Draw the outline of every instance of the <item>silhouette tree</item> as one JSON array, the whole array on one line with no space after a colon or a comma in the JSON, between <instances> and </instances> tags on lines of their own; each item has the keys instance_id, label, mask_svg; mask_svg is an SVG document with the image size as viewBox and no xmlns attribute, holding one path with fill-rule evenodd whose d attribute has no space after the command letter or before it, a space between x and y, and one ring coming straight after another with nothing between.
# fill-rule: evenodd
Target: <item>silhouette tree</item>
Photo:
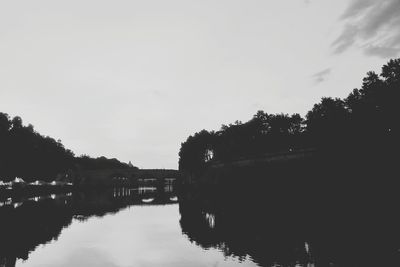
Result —
<instances>
[{"instance_id":1,"label":"silhouette tree","mask_svg":"<svg viewBox=\"0 0 400 267\"><path fill-rule=\"evenodd\" d=\"M349 113L345 106L344 101L338 98L332 99L334 98L324 97L320 103L314 105L313 109L306 114L306 130L313 140L313 145L318 146L343 147L344 137L346 133L346 126L348 123Z\"/></svg>"},{"instance_id":2,"label":"silhouette tree","mask_svg":"<svg viewBox=\"0 0 400 267\"><path fill-rule=\"evenodd\" d=\"M0 180L10 181L16 177L20 177L29 182L36 180L53 181L59 173L67 172L68 170L75 169L78 164L80 168L89 169L116 168L129 168L130 166L115 159L108 159L104 157L97 158L93 158L86 156L76 158L71 150L65 148L60 139L56 140L48 136L44 136L35 131L34 127L30 124L24 126L22 119L17 116L11 119L6 113L0 113Z\"/></svg>"},{"instance_id":3,"label":"silhouette tree","mask_svg":"<svg viewBox=\"0 0 400 267\"><path fill-rule=\"evenodd\" d=\"M205 130L203 130L193 136L189 136L184 144L183 142L179 153L180 157L179 162L179 166L180 170L187 171L198 171L204 168L210 150L213 150L213 146L215 135L213 132L209 132Z\"/></svg>"},{"instance_id":4,"label":"silhouette tree","mask_svg":"<svg viewBox=\"0 0 400 267\"><path fill-rule=\"evenodd\" d=\"M377 154L377 149L390 149L394 151L394 147L399 147L398 135L400 123L398 116L400 112L400 106L397 102L400 97L400 59L393 59L383 66L381 74L370 71L363 80L360 89L353 89L346 99L323 97L306 115L306 121L298 114L289 115L284 113L276 114L269 114L263 111L258 111L248 122L237 121L233 124L223 125L218 132L208 132L204 130L189 137L181 146L179 165L181 170L194 169L200 166L205 167L203 154L207 147L212 148L214 161L228 162L234 160L259 156L268 153L311 147L315 147L325 151L359 151L359 155L369 149Z\"/></svg>"}]
</instances>

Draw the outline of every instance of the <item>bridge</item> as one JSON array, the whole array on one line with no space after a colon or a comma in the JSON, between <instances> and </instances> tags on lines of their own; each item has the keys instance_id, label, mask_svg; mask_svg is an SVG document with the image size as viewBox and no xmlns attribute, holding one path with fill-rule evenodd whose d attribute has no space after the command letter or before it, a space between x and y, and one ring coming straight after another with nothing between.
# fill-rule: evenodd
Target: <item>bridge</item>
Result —
<instances>
[{"instance_id":1,"label":"bridge","mask_svg":"<svg viewBox=\"0 0 400 267\"><path fill-rule=\"evenodd\" d=\"M122 168L120 169L111 169L89 170L81 170L76 173L74 179L74 184L78 186L126 186L149 185L155 186L158 185L164 185L173 182L181 177L179 170L169 169L148 169L126 168Z\"/></svg>"}]
</instances>

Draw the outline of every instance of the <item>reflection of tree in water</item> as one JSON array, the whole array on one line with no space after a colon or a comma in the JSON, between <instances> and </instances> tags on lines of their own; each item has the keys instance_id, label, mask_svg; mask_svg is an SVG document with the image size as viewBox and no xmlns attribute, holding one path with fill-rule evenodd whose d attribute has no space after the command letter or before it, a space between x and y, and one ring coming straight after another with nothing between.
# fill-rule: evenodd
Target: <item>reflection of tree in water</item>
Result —
<instances>
[{"instance_id":1,"label":"reflection of tree in water","mask_svg":"<svg viewBox=\"0 0 400 267\"><path fill-rule=\"evenodd\" d=\"M15 266L9 263L15 263L16 258L27 260L30 252L34 250L39 244L43 244L55 239L57 239L62 229L70 224L72 220L72 210L65 205L61 205L57 202L52 200L46 200L39 203L31 202L27 202L16 209L12 207L4 207L0 209L0 230L1 234L0 245L0 262L4 261L5 266Z\"/></svg>"},{"instance_id":2,"label":"reflection of tree in water","mask_svg":"<svg viewBox=\"0 0 400 267\"><path fill-rule=\"evenodd\" d=\"M243 198L241 206L237 200L232 200L230 206L226 206L227 200L223 203L214 202L213 197L209 195L200 199L187 199L181 196L179 206L181 217L180 224L183 232L191 242L205 249L215 248L223 252L225 256L231 256L236 257L240 260L250 258L261 266L341 266L400 266L400 254L398 250L400 246L400 234L394 217L386 218L382 221L373 218L373 213L366 217L358 213L353 215L340 212L323 218L319 218L308 214L303 216L299 213L294 217L290 215L294 212L287 208L284 213L267 212L269 207L263 203L248 202Z\"/></svg>"},{"instance_id":3,"label":"reflection of tree in water","mask_svg":"<svg viewBox=\"0 0 400 267\"><path fill-rule=\"evenodd\" d=\"M273 233L267 233L264 228L266 226L265 222L258 221L254 216L249 218L248 214L242 214L210 213L193 206L182 203L180 203L180 208L181 218L180 222L182 231L188 238L192 242L205 249L215 248L223 252L225 256L232 256L237 258L241 261L249 257L255 262L263 266L269 266L275 262L288 264L298 261L306 263L309 259L304 248L304 242L296 241L288 239L286 235L276 235Z\"/></svg>"},{"instance_id":4,"label":"reflection of tree in water","mask_svg":"<svg viewBox=\"0 0 400 267\"><path fill-rule=\"evenodd\" d=\"M159 205L173 203L170 199L173 193L158 193L156 192L139 195L125 189L116 189L121 193L115 195L111 192L107 191L77 192L69 196L59 196L55 199L48 198L42 201L36 202L34 200L25 202L16 208L12 205L0 207L0 267L10 267L15 265L17 259L27 260L30 253L35 250L38 245L47 243L58 238L63 228L67 227L71 224L73 219L81 221L85 221L94 216L101 217L107 214L113 214L130 205L143 205L141 198L152 196L155 204Z\"/></svg>"}]
</instances>

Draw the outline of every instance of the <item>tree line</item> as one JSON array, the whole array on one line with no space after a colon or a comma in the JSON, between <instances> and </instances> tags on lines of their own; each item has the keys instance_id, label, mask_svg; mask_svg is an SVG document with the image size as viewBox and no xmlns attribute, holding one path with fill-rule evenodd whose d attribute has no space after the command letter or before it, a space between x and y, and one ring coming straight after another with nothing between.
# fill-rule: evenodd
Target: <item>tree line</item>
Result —
<instances>
[{"instance_id":1,"label":"tree line","mask_svg":"<svg viewBox=\"0 0 400 267\"><path fill-rule=\"evenodd\" d=\"M31 124L24 126L21 118L18 116L11 118L8 114L0 112L0 180L7 181L13 180L16 176L22 178L28 182L36 180L50 181L54 180L57 174L67 172L68 170L85 169L124 168L133 167L126 163L121 162L115 158L109 159L105 157L93 158L87 155L77 156L70 150L64 147L61 141L48 136L45 136L37 132Z\"/></svg>"},{"instance_id":2,"label":"tree line","mask_svg":"<svg viewBox=\"0 0 400 267\"><path fill-rule=\"evenodd\" d=\"M380 75L370 70L363 79L361 87L355 89L344 99L328 97L323 97L320 102L315 104L304 118L298 114L269 114L263 111L259 111L247 122L236 121L234 124L224 125L217 131L211 131L203 130L188 137L186 141L182 143L179 153L179 170L184 171L197 171L206 167L208 161L228 162L236 159L258 157L269 153L286 152L307 148L313 148L330 153L339 152L344 154L349 153L365 157L372 154L393 152L398 143L400 105L398 104L400 88L400 59L391 59L383 66Z\"/></svg>"}]
</instances>

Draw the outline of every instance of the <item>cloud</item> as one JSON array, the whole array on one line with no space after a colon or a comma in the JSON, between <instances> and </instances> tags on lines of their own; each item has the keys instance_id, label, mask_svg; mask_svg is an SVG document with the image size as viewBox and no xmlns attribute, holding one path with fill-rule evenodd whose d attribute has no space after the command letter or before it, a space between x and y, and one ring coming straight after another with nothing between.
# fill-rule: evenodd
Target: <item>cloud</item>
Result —
<instances>
[{"instance_id":1,"label":"cloud","mask_svg":"<svg viewBox=\"0 0 400 267\"><path fill-rule=\"evenodd\" d=\"M397 48L393 47L387 47L370 45L364 49L365 54L369 55L378 56L384 58L388 58L396 56L396 55L400 54L400 49L398 46Z\"/></svg>"},{"instance_id":2,"label":"cloud","mask_svg":"<svg viewBox=\"0 0 400 267\"><path fill-rule=\"evenodd\" d=\"M375 1L376 0L353 0L348 7L344 13L342 14L341 19L345 19L358 15L358 14L363 12L366 9L372 6Z\"/></svg>"},{"instance_id":3,"label":"cloud","mask_svg":"<svg viewBox=\"0 0 400 267\"><path fill-rule=\"evenodd\" d=\"M355 46L361 49L367 55L376 56L384 58L397 57L400 53L400 0L353 0L340 18L345 24L339 36L333 41L332 46L334 53L339 54L344 52L351 47Z\"/></svg>"},{"instance_id":4,"label":"cloud","mask_svg":"<svg viewBox=\"0 0 400 267\"><path fill-rule=\"evenodd\" d=\"M331 72L331 68L327 68L319 72L312 75L312 79L313 78L315 83L317 84L322 82L325 81L330 74Z\"/></svg>"},{"instance_id":5,"label":"cloud","mask_svg":"<svg viewBox=\"0 0 400 267\"><path fill-rule=\"evenodd\" d=\"M356 35L358 31L357 27L352 25L348 25L343 31L339 37L333 42L334 50L335 53L341 53L343 52L353 44L355 43L356 39Z\"/></svg>"}]
</instances>

